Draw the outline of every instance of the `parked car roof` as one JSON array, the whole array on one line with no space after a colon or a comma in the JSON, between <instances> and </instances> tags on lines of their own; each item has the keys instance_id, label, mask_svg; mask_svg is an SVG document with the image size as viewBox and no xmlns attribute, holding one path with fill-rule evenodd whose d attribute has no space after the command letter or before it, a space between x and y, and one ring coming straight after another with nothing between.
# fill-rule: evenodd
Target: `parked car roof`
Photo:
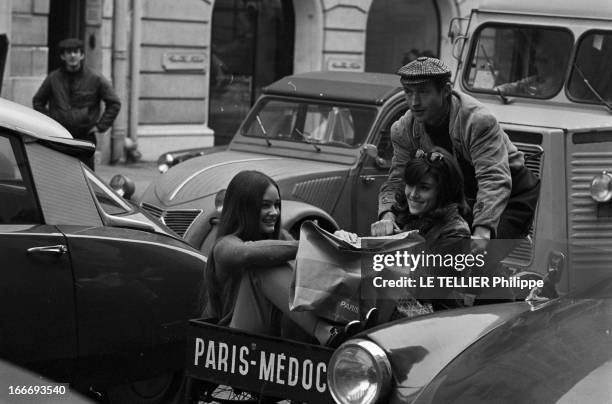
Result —
<instances>
[{"instance_id":1,"label":"parked car roof","mask_svg":"<svg viewBox=\"0 0 612 404\"><path fill-rule=\"evenodd\" d=\"M402 90L398 75L379 73L343 72L327 71L325 72L310 72L285 77L263 89L264 94L272 94L294 96L299 92L299 96L316 98L322 100L328 99L336 101L343 101L360 103L381 104L394 95Z\"/></svg>"},{"instance_id":2,"label":"parked car roof","mask_svg":"<svg viewBox=\"0 0 612 404\"><path fill-rule=\"evenodd\" d=\"M75 140L69 132L59 123L51 118L28 107L2 98L0 98L0 126L10 130L19 135L27 135L44 142L49 146L55 149L71 155L90 154L95 151L95 147L92 143L80 140Z\"/></svg>"},{"instance_id":3,"label":"parked car roof","mask_svg":"<svg viewBox=\"0 0 612 404\"><path fill-rule=\"evenodd\" d=\"M70 133L60 124L56 121L30 108L2 98L0 98L0 126L8 129L27 134L40 139L51 140L54 138L73 139Z\"/></svg>"}]
</instances>

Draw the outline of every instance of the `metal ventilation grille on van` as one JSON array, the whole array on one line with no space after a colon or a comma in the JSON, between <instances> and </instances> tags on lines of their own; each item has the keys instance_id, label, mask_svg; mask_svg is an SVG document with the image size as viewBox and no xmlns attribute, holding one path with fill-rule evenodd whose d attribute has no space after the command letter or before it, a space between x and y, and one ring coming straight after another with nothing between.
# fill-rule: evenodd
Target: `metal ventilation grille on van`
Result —
<instances>
[{"instance_id":1,"label":"metal ventilation grille on van","mask_svg":"<svg viewBox=\"0 0 612 404\"><path fill-rule=\"evenodd\" d=\"M165 211L153 205L146 203L142 203L142 208L149 213L158 218L167 226L181 237L183 237L191 225L203 211L198 209L182 210L167 210Z\"/></svg>"},{"instance_id":2,"label":"metal ventilation grille on van","mask_svg":"<svg viewBox=\"0 0 612 404\"><path fill-rule=\"evenodd\" d=\"M518 246L514 248L511 252L503 261L503 263L509 266L527 266L532 262L534 250L533 241L535 233L535 220L537 217L537 211L529 233L529 238L521 240ZM542 168L543 150L542 146L526 143L513 142L525 156L525 166L539 178L541 177Z\"/></svg>"},{"instance_id":3,"label":"metal ventilation grille on van","mask_svg":"<svg viewBox=\"0 0 612 404\"><path fill-rule=\"evenodd\" d=\"M612 165L612 152L604 150L603 143L598 145L588 144L575 145L576 150L571 153L570 197L568 206L570 220L569 225L570 249L572 256L573 270L587 270L591 273L604 273L612 267L612 220L608 217L598 217L598 205L590 196L591 179L603 171L609 170Z\"/></svg>"}]
</instances>

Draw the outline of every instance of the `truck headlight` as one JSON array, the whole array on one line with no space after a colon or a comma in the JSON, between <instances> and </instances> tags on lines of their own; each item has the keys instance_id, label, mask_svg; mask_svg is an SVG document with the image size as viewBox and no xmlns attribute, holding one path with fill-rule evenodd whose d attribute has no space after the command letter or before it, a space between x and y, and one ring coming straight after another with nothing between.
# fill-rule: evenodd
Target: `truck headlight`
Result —
<instances>
[{"instance_id":1,"label":"truck headlight","mask_svg":"<svg viewBox=\"0 0 612 404\"><path fill-rule=\"evenodd\" d=\"M604 170L602 173L594 177L591 182L590 192L593 200L599 203L606 203L612 199L612 175Z\"/></svg>"},{"instance_id":2,"label":"truck headlight","mask_svg":"<svg viewBox=\"0 0 612 404\"><path fill-rule=\"evenodd\" d=\"M328 367L328 385L333 398L337 403L346 404L365 404L374 403L384 398L389 390L391 382L391 366L387 357L383 350L373 342L362 339L356 339L347 342L340 346L333 354Z\"/></svg>"}]
</instances>

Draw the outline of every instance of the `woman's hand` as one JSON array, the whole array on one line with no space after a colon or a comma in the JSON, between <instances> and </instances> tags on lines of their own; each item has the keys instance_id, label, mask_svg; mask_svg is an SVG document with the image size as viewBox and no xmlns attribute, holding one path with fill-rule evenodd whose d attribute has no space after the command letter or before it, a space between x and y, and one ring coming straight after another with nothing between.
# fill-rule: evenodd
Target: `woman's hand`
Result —
<instances>
[{"instance_id":1,"label":"woman's hand","mask_svg":"<svg viewBox=\"0 0 612 404\"><path fill-rule=\"evenodd\" d=\"M345 231L346 230L338 230L334 232L334 235L339 238L350 243L356 243L358 239L359 238L357 234Z\"/></svg>"}]
</instances>

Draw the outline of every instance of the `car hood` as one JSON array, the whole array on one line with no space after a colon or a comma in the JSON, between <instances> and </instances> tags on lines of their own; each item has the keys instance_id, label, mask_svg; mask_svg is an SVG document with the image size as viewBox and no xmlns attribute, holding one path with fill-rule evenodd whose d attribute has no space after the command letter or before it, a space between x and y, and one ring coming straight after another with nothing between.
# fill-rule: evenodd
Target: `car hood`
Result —
<instances>
[{"instance_id":1,"label":"car hood","mask_svg":"<svg viewBox=\"0 0 612 404\"><path fill-rule=\"evenodd\" d=\"M306 160L268 155L230 151L224 151L191 159L174 167L164 174L160 176L152 183L156 197L166 206L174 206L212 195L225 188L231 179L239 172L245 170L258 170L268 175L279 182L284 179L333 171L346 170L347 166L343 165L310 161Z\"/></svg>"},{"instance_id":2,"label":"car hood","mask_svg":"<svg viewBox=\"0 0 612 404\"><path fill-rule=\"evenodd\" d=\"M450 361L476 341L511 319L531 309L526 302L477 306L467 309L450 310L409 320L405 320L376 328L368 332L365 337L373 341L384 350L392 366L395 388L395 397L391 397L389 402L410 402Z\"/></svg>"},{"instance_id":3,"label":"car hood","mask_svg":"<svg viewBox=\"0 0 612 404\"><path fill-rule=\"evenodd\" d=\"M417 403L453 402L460 403L599 402L610 402L612 387L609 382L612 376L612 340L610 333L612 326L612 277L597 281L592 288L570 296L551 301L530 312L518 316L497 328L468 348L438 375L420 395Z\"/></svg>"}]
</instances>

